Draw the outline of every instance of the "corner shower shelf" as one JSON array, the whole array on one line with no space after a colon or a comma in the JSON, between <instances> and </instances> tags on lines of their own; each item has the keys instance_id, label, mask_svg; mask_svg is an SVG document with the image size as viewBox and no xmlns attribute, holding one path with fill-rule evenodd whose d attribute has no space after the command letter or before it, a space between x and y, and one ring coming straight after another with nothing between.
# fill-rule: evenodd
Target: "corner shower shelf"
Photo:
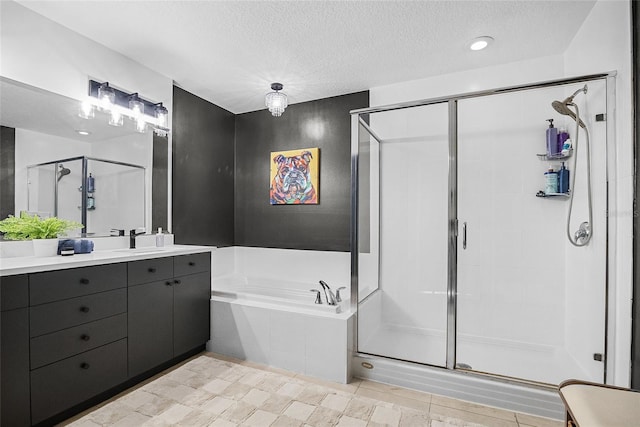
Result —
<instances>
[{"instance_id":1,"label":"corner shower shelf","mask_svg":"<svg viewBox=\"0 0 640 427\"><path fill-rule=\"evenodd\" d=\"M539 191L536 195L536 197L548 198L555 197L564 198L568 198L570 197L570 193L544 193L543 191Z\"/></svg>"},{"instance_id":2,"label":"corner shower shelf","mask_svg":"<svg viewBox=\"0 0 640 427\"><path fill-rule=\"evenodd\" d=\"M544 161L560 161L565 160L571 157L573 153L573 148L571 148L568 153L568 154L565 155L561 154L549 155L545 153L543 154L536 154L539 160Z\"/></svg>"}]
</instances>

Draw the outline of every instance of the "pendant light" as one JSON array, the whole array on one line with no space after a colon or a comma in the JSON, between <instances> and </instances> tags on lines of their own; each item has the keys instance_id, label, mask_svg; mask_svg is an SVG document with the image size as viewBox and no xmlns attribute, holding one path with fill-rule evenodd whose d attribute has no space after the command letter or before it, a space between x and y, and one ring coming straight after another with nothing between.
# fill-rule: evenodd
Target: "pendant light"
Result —
<instances>
[{"instance_id":1,"label":"pendant light","mask_svg":"<svg viewBox=\"0 0 640 427\"><path fill-rule=\"evenodd\" d=\"M266 106L274 117L280 117L288 105L287 95L279 91L283 89L283 85L280 83L271 83L271 89L275 92L271 92L265 95L265 104Z\"/></svg>"}]
</instances>

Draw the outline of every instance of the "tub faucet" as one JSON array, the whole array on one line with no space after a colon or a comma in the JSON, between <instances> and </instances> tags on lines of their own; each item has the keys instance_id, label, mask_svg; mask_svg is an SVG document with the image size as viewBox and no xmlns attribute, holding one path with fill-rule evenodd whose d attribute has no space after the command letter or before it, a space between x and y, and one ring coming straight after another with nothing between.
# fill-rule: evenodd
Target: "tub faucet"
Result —
<instances>
[{"instance_id":1,"label":"tub faucet","mask_svg":"<svg viewBox=\"0 0 640 427\"><path fill-rule=\"evenodd\" d=\"M136 229L131 229L130 232L130 249L135 249L136 247L136 236L145 233L145 231L143 230L139 232L136 232Z\"/></svg>"},{"instance_id":2,"label":"tub faucet","mask_svg":"<svg viewBox=\"0 0 640 427\"><path fill-rule=\"evenodd\" d=\"M325 295L326 300L328 305L337 305L336 299L330 288L328 284L322 280L318 281L323 288Z\"/></svg>"}]
</instances>

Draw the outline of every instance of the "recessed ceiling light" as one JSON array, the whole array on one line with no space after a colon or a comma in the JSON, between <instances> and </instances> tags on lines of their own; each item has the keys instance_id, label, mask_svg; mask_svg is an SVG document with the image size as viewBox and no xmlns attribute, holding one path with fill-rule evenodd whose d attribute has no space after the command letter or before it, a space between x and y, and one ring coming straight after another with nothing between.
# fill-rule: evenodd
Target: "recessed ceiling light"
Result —
<instances>
[{"instance_id":1,"label":"recessed ceiling light","mask_svg":"<svg viewBox=\"0 0 640 427\"><path fill-rule=\"evenodd\" d=\"M470 49L476 51L484 49L491 44L494 40L492 37L486 36L482 36L476 38L472 40L469 46Z\"/></svg>"},{"instance_id":2,"label":"recessed ceiling light","mask_svg":"<svg viewBox=\"0 0 640 427\"><path fill-rule=\"evenodd\" d=\"M81 130L76 130L76 131L79 135L86 136L90 135L90 132L89 131Z\"/></svg>"}]
</instances>

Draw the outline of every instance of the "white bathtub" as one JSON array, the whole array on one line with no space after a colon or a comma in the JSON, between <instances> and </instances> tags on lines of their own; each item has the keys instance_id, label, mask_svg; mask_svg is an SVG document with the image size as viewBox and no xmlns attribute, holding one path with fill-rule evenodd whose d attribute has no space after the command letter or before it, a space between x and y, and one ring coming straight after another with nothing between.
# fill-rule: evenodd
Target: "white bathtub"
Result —
<instances>
[{"instance_id":1,"label":"white bathtub","mask_svg":"<svg viewBox=\"0 0 640 427\"><path fill-rule=\"evenodd\" d=\"M251 305L276 306L271 308L290 310L303 313L332 315L349 311L348 291L340 293L343 301L334 306L326 304L326 297L320 285L316 286L311 284L287 281L282 281L264 278L240 276L232 276L214 277L212 283L212 299L228 302L234 302ZM309 289L317 289L321 292L322 304L315 304L316 294Z\"/></svg>"},{"instance_id":2,"label":"white bathtub","mask_svg":"<svg viewBox=\"0 0 640 427\"><path fill-rule=\"evenodd\" d=\"M305 283L286 282L262 278L233 275L213 278L211 302L211 340L208 344L208 350L225 355L346 384L351 379L351 358L353 338L353 317L349 310L349 301L345 300L338 306L328 306L322 291L323 304L315 304L315 294L308 290L316 287Z\"/></svg>"}]
</instances>

